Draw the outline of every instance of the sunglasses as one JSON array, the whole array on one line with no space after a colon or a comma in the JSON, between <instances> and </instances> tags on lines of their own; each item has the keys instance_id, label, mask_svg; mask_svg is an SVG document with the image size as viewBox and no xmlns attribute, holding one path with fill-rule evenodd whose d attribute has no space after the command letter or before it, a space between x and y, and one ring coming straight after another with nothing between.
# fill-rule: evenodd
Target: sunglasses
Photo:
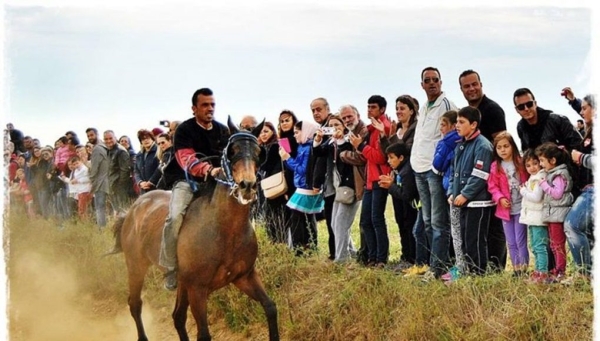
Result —
<instances>
[{"instance_id":1,"label":"sunglasses","mask_svg":"<svg viewBox=\"0 0 600 341\"><path fill-rule=\"evenodd\" d=\"M515 106L517 110L521 111L525 109L526 107L528 108L532 108L534 104L534 101L529 101Z\"/></svg>"},{"instance_id":2,"label":"sunglasses","mask_svg":"<svg viewBox=\"0 0 600 341\"><path fill-rule=\"evenodd\" d=\"M433 81L434 83L438 83L440 79L435 77L433 78L426 78L422 81L426 84L428 84L432 82Z\"/></svg>"}]
</instances>

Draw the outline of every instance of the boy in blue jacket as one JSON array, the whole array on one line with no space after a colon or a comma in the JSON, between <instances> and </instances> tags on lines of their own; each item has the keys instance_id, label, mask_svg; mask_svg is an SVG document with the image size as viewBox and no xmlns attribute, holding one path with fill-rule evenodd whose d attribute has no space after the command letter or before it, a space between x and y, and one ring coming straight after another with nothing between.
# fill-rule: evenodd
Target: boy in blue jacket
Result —
<instances>
[{"instance_id":1,"label":"boy in blue jacket","mask_svg":"<svg viewBox=\"0 0 600 341\"><path fill-rule=\"evenodd\" d=\"M457 114L456 110L450 110L443 114L440 120L440 128L443 138L436 145L432 167L433 172L443 177L442 182L444 191L448 192L450 180L453 173L452 163L454 158L454 149L460 140L460 136L456 130ZM457 279L459 275L465 271L464 256L462 252L462 248L460 226L460 209L449 202L449 212L451 228L452 244L455 256L455 266L452 267L449 272L441 276L442 280L448 281Z\"/></svg>"},{"instance_id":2,"label":"boy in blue jacket","mask_svg":"<svg viewBox=\"0 0 600 341\"><path fill-rule=\"evenodd\" d=\"M487 189L487 183L489 176L490 168L493 157L493 148L491 144L480 132L478 128L481 121L481 115L478 109L470 107L466 107L459 110L456 128L458 133L462 138L460 144L456 147L453 165L454 170L450 182L448 202L460 208L460 220L462 243L462 248L465 258L467 270L470 274L481 275L485 273L488 259L487 242L487 237L491 214L494 204Z\"/></svg>"},{"instance_id":3,"label":"boy in blue jacket","mask_svg":"<svg viewBox=\"0 0 600 341\"><path fill-rule=\"evenodd\" d=\"M414 236L410 233L402 233L406 231L411 231L415 223L418 212L414 205L419 199L413 170L409 162L410 154L408 147L403 141L399 141L388 146L385 151L388 163L393 171L388 175L380 175L378 183L381 188L385 188L392 197L397 222L399 226L401 245L401 253L400 262L394 270L399 271L403 270L415 264L415 254L416 244Z\"/></svg>"}]
</instances>

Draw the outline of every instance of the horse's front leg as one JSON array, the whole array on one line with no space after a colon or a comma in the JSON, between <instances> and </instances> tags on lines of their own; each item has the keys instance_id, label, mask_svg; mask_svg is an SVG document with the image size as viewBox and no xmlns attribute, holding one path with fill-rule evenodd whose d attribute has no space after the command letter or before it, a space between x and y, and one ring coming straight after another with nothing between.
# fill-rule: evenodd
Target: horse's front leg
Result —
<instances>
[{"instance_id":1,"label":"horse's front leg","mask_svg":"<svg viewBox=\"0 0 600 341\"><path fill-rule=\"evenodd\" d=\"M197 325L198 330L197 341L210 341L211 339L208 328L207 314L207 310L208 290L204 288L190 288L188 292L190 307L195 320Z\"/></svg>"},{"instance_id":2,"label":"horse's front leg","mask_svg":"<svg viewBox=\"0 0 600 341\"><path fill-rule=\"evenodd\" d=\"M187 291L181 284L177 291L177 298L174 310L172 314L173 321L178 334L181 341L189 341L189 339L186 328L187 315L187 311L189 304L187 293Z\"/></svg>"},{"instance_id":3,"label":"horse's front leg","mask_svg":"<svg viewBox=\"0 0 600 341\"><path fill-rule=\"evenodd\" d=\"M265 312L267 318L269 331L269 341L279 341L279 334L277 316L277 309L273 300L268 296L260 279L256 271L253 269L247 276L240 278L234 282L234 285L247 295L261 304Z\"/></svg>"}]
</instances>

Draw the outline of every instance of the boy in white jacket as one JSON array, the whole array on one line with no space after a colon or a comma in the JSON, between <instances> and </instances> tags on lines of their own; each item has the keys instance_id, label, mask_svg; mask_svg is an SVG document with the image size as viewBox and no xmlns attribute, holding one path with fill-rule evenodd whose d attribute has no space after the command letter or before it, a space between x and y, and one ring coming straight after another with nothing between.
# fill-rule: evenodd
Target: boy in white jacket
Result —
<instances>
[{"instance_id":1,"label":"boy in white jacket","mask_svg":"<svg viewBox=\"0 0 600 341\"><path fill-rule=\"evenodd\" d=\"M539 160L532 148L524 152L523 159L527 171L530 175L528 180L520 189L520 193L523 198L520 218L518 222L528 225L530 245L535 258L535 269L530 278L530 282L535 283L549 283L548 268L548 255L547 250L549 242L549 236L547 227L542 218L543 197L544 193L540 185L541 181L546 177L546 172L540 165Z\"/></svg>"},{"instance_id":2,"label":"boy in white jacket","mask_svg":"<svg viewBox=\"0 0 600 341\"><path fill-rule=\"evenodd\" d=\"M69 186L69 192L74 194L77 201L78 213L79 217L83 220L87 219L87 213L88 207L93 197L91 193L91 181L89 177L89 172L87 167L83 164L78 156L75 156L68 160L68 165L71 170L71 174L69 178L63 178L63 181L67 182Z\"/></svg>"}]
</instances>

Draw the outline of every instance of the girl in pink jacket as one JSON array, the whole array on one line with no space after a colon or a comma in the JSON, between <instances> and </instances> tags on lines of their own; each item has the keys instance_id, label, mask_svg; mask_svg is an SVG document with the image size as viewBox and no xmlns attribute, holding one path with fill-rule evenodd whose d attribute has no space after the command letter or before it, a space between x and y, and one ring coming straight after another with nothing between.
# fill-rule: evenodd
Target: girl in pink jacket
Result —
<instances>
[{"instance_id":1,"label":"girl in pink jacket","mask_svg":"<svg viewBox=\"0 0 600 341\"><path fill-rule=\"evenodd\" d=\"M491 165L490 174L488 181L488 190L492 196L492 200L496 201L496 208L495 215L502 220L505 235L512 264L514 271L513 275L519 277L525 275L529 261L529 254L527 244L527 227L519 222L522 197L519 190L522 184L527 181L528 174L524 168L522 162L517 146L512 136L508 132L504 131L498 134L494 139L493 143L494 149L494 160Z\"/></svg>"}]
</instances>

